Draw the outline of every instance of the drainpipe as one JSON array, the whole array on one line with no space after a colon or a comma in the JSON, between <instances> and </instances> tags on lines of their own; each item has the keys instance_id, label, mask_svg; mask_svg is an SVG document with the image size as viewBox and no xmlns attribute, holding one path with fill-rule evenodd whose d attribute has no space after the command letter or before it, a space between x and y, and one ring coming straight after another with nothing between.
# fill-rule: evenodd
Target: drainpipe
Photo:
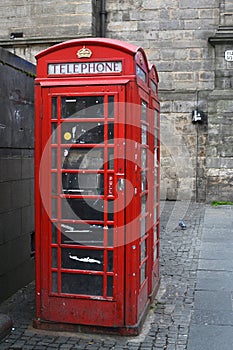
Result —
<instances>
[{"instance_id":1,"label":"drainpipe","mask_svg":"<svg viewBox=\"0 0 233 350\"><path fill-rule=\"evenodd\" d=\"M100 20L100 35L101 37L105 37L106 33L105 29L106 23L106 15L105 0L101 0L101 4L100 17L101 17Z\"/></svg>"}]
</instances>

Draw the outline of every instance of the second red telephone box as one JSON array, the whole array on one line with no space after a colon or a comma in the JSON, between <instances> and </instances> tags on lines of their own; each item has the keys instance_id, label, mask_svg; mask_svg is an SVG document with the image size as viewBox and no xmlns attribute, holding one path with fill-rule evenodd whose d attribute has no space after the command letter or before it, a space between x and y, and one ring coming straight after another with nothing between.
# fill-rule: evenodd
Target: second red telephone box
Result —
<instances>
[{"instance_id":1,"label":"second red telephone box","mask_svg":"<svg viewBox=\"0 0 233 350\"><path fill-rule=\"evenodd\" d=\"M95 329L128 334L138 334L150 304L159 286L159 124L158 77L155 66L149 66L145 53L142 48L116 40L87 38L69 41L52 47L37 55L37 77L35 82L36 104L35 149L36 265L36 315L35 326L40 328L75 329Z\"/></svg>"}]
</instances>

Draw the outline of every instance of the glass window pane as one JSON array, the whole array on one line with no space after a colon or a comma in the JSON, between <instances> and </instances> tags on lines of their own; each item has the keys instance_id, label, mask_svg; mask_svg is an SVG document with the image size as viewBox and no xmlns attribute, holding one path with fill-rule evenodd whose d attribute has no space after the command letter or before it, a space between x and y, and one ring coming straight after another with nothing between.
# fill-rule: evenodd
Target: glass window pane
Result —
<instances>
[{"instance_id":1,"label":"glass window pane","mask_svg":"<svg viewBox=\"0 0 233 350\"><path fill-rule=\"evenodd\" d=\"M57 228L55 224L51 224L52 228L52 243L56 244L57 242Z\"/></svg>"},{"instance_id":2,"label":"glass window pane","mask_svg":"<svg viewBox=\"0 0 233 350\"><path fill-rule=\"evenodd\" d=\"M62 289L62 293L74 294L91 295L103 295L103 276L86 274L80 274L62 273L61 277Z\"/></svg>"},{"instance_id":3,"label":"glass window pane","mask_svg":"<svg viewBox=\"0 0 233 350\"><path fill-rule=\"evenodd\" d=\"M146 125L142 125L141 132L142 132L141 137L141 143L145 145L147 144L147 127Z\"/></svg>"},{"instance_id":4,"label":"glass window pane","mask_svg":"<svg viewBox=\"0 0 233 350\"><path fill-rule=\"evenodd\" d=\"M112 297L113 295L113 276L107 276L107 295L108 297Z\"/></svg>"},{"instance_id":5,"label":"glass window pane","mask_svg":"<svg viewBox=\"0 0 233 350\"><path fill-rule=\"evenodd\" d=\"M108 251L107 254L108 258L107 269L108 272L112 272L113 270L113 251Z\"/></svg>"},{"instance_id":6,"label":"glass window pane","mask_svg":"<svg viewBox=\"0 0 233 350\"><path fill-rule=\"evenodd\" d=\"M108 148L108 169L109 169L113 170L114 168L114 148Z\"/></svg>"},{"instance_id":7,"label":"glass window pane","mask_svg":"<svg viewBox=\"0 0 233 350\"><path fill-rule=\"evenodd\" d=\"M102 96L66 96L61 99L62 118L103 118L104 116L104 97Z\"/></svg>"},{"instance_id":8,"label":"glass window pane","mask_svg":"<svg viewBox=\"0 0 233 350\"><path fill-rule=\"evenodd\" d=\"M62 158L62 168L65 169L88 169L90 170L95 169L93 170L103 169L104 159L104 152L103 148L99 148L95 147L96 148L74 148L66 149L63 151Z\"/></svg>"},{"instance_id":9,"label":"glass window pane","mask_svg":"<svg viewBox=\"0 0 233 350\"><path fill-rule=\"evenodd\" d=\"M158 127L158 120L159 122L158 115L158 111L156 110L154 110L154 127Z\"/></svg>"},{"instance_id":10,"label":"glass window pane","mask_svg":"<svg viewBox=\"0 0 233 350\"><path fill-rule=\"evenodd\" d=\"M157 211L157 206L155 206L154 209L154 223L156 223L158 218Z\"/></svg>"},{"instance_id":11,"label":"glass window pane","mask_svg":"<svg viewBox=\"0 0 233 350\"><path fill-rule=\"evenodd\" d=\"M56 144L57 142L57 123L52 123L52 144Z\"/></svg>"},{"instance_id":12,"label":"glass window pane","mask_svg":"<svg viewBox=\"0 0 233 350\"><path fill-rule=\"evenodd\" d=\"M73 244L85 246L103 246L104 244L104 229L103 225L97 225L85 224L86 223L81 224L71 223L73 222L69 223L65 223L61 224L61 228L62 232L61 238L62 244Z\"/></svg>"},{"instance_id":13,"label":"glass window pane","mask_svg":"<svg viewBox=\"0 0 233 350\"><path fill-rule=\"evenodd\" d=\"M113 118L114 116L114 96L108 96L108 116L109 118Z\"/></svg>"},{"instance_id":14,"label":"glass window pane","mask_svg":"<svg viewBox=\"0 0 233 350\"><path fill-rule=\"evenodd\" d=\"M94 144L103 143L104 141L104 124L99 122L85 122L75 123L67 122L63 122L61 126L61 142L64 144L70 143L79 144Z\"/></svg>"},{"instance_id":15,"label":"glass window pane","mask_svg":"<svg viewBox=\"0 0 233 350\"><path fill-rule=\"evenodd\" d=\"M53 272L52 273L52 292L57 293L58 289L57 288L57 273Z\"/></svg>"},{"instance_id":16,"label":"glass window pane","mask_svg":"<svg viewBox=\"0 0 233 350\"><path fill-rule=\"evenodd\" d=\"M141 261L143 261L145 259L146 255L146 240L145 240L141 242Z\"/></svg>"},{"instance_id":17,"label":"glass window pane","mask_svg":"<svg viewBox=\"0 0 233 350\"><path fill-rule=\"evenodd\" d=\"M145 281L146 277L146 263L144 263L141 268L140 277L140 284L141 284Z\"/></svg>"},{"instance_id":18,"label":"glass window pane","mask_svg":"<svg viewBox=\"0 0 233 350\"><path fill-rule=\"evenodd\" d=\"M145 235L146 231L146 221L145 217L142 217L141 220L141 237L143 237Z\"/></svg>"},{"instance_id":19,"label":"glass window pane","mask_svg":"<svg viewBox=\"0 0 233 350\"><path fill-rule=\"evenodd\" d=\"M108 143L110 143L110 144L114 142L114 124L112 123L108 123Z\"/></svg>"},{"instance_id":20,"label":"glass window pane","mask_svg":"<svg viewBox=\"0 0 233 350\"><path fill-rule=\"evenodd\" d=\"M57 173L52 173L52 194L57 194Z\"/></svg>"},{"instance_id":21,"label":"glass window pane","mask_svg":"<svg viewBox=\"0 0 233 350\"><path fill-rule=\"evenodd\" d=\"M143 148L141 150L141 166L142 168L146 168L147 164L147 149Z\"/></svg>"},{"instance_id":22,"label":"glass window pane","mask_svg":"<svg viewBox=\"0 0 233 350\"><path fill-rule=\"evenodd\" d=\"M88 220L103 221L104 217L104 204L103 200L98 198L96 199L86 199L82 198L78 199L74 198L69 198L65 199L62 199L62 218L65 219L84 220Z\"/></svg>"},{"instance_id":23,"label":"glass window pane","mask_svg":"<svg viewBox=\"0 0 233 350\"><path fill-rule=\"evenodd\" d=\"M62 174L62 179L63 191L65 194L90 195L103 195L104 193L104 178L103 180L104 175L102 174L96 174L71 173L67 172Z\"/></svg>"},{"instance_id":24,"label":"glass window pane","mask_svg":"<svg viewBox=\"0 0 233 350\"><path fill-rule=\"evenodd\" d=\"M52 97L52 119L57 119L57 97Z\"/></svg>"},{"instance_id":25,"label":"glass window pane","mask_svg":"<svg viewBox=\"0 0 233 350\"><path fill-rule=\"evenodd\" d=\"M113 221L114 219L114 201L112 200L108 200L108 221Z\"/></svg>"},{"instance_id":26,"label":"glass window pane","mask_svg":"<svg viewBox=\"0 0 233 350\"><path fill-rule=\"evenodd\" d=\"M142 192L147 190L147 179L146 172L142 171L144 172L141 172L141 190Z\"/></svg>"},{"instance_id":27,"label":"glass window pane","mask_svg":"<svg viewBox=\"0 0 233 350\"><path fill-rule=\"evenodd\" d=\"M144 101L142 101L141 106L141 119L146 121L147 119L147 103Z\"/></svg>"},{"instance_id":28,"label":"glass window pane","mask_svg":"<svg viewBox=\"0 0 233 350\"><path fill-rule=\"evenodd\" d=\"M56 148L54 149L53 147L52 152L52 169L57 169L57 149Z\"/></svg>"},{"instance_id":29,"label":"glass window pane","mask_svg":"<svg viewBox=\"0 0 233 350\"><path fill-rule=\"evenodd\" d=\"M157 85L154 81L150 80L152 90L156 93L157 93Z\"/></svg>"},{"instance_id":30,"label":"glass window pane","mask_svg":"<svg viewBox=\"0 0 233 350\"><path fill-rule=\"evenodd\" d=\"M57 263L57 249L56 248L52 248L52 267L55 268L58 266Z\"/></svg>"},{"instance_id":31,"label":"glass window pane","mask_svg":"<svg viewBox=\"0 0 233 350\"><path fill-rule=\"evenodd\" d=\"M158 247L157 243L154 247L154 261L156 261L158 257Z\"/></svg>"},{"instance_id":32,"label":"glass window pane","mask_svg":"<svg viewBox=\"0 0 233 350\"><path fill-rule=\"evenodd\" d=\"M109 226L107 227L108 231L108 246L111 247L113 246L114 240L114 228L113 226Z\"/></svg>"},{"instance_id":33,"label":"glass window pane","mask_svg":"<svg viewBox=\"0 0 233 350\"><path fill-rule=\"evenodd\" d=\"M156 224L154 227L154 244L158 239L158 227Z\"/></svg>"},{"instance_id":34,"label":"glass window pane","mask_svg":"<svg viewBox=\"0 0 233 350\"><path fill-rule=\"evenodd\" d=\"M62 248L61 252L62 258L62 268L80 270L82 270L103 271L103 263L104 251L102 250L83 249L73 248L72 249L68 248Z\"/></svg>"},{"instance_id":35,"label":"glass window pane","mask_svg":"<svg viewBox=\"0 0 233 350\"><path fill-rule=\"evenodd\" d=\"M145 215L146 211L146 195L143 195L141 198L141 214L142 216Z\"/></svg>"},{"instance_id":36,"label":"glass window pane","mask_svg":"<svg viewBox=\"0 0 233 350\"><path fill-rule=\"evenodd\" d=\"M52 200L52 217L53 219L57 218L57 200L58 199L54 198Z\"/></svg>"}]
</instances>

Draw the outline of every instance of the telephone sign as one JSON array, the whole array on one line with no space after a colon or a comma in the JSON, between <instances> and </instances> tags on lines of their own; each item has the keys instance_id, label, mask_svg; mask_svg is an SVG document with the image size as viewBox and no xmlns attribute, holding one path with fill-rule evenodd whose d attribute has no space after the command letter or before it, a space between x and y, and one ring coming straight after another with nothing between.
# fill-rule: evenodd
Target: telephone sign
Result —
<instances>
[{"instance_id":1,"label":"telephone sign","mask_svg":"<svg viewBox=\"0 0 233 350\"><path fill-rule=\"evenodd\" d=\"M35 137L35 199L36 231L36 316L33 326L44 329L104 331L122 334L138 334L149 307L158 289L159 283L159 240L160 234L159 211L159 180L160 176L159 121L158 76L154 65L149 65L145 54L142 48L116 40L88 38L69 41L51 47L37 54L37 77L35 81L36 114Z\"/></svg>"},{"instance_id":2,"label":"telephone sign","mask_svg":"<svg viewBox=\"0 0 233 350\"><path fill-rule=\"evenodd\" d=\"M84 62L66 63L62 63L48 64L48 74L50 75L54 75L59 74L57 75L66 74L96 74L117 73L121 73L122 71L122 62L120 61L107 61L105 62Z\"/></svg>"}]
</instances>

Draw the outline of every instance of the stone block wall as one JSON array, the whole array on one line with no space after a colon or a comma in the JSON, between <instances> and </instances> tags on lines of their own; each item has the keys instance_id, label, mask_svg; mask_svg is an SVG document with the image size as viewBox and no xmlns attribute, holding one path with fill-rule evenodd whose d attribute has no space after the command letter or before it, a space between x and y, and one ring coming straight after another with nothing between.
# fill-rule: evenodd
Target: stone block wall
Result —
<instances>
[{"instance_id":1,"label":"stone block wall","mask_svg":"<svg viewBox=\"0 0 233 350\"><path fill-rule=\"evenodd\" d=\"M7 49L11 52L35 64L35 55L40 51L54 44L74 38L95 36L99 36L99 9L100 5L98 0L83 0L77 1L65 0L54 0L50 1L46 0L40 1L36 0L6 0L0 4L0 18L1 24L0 45Z\"/></svg>"},{"instance_id":2,"label":"stone block wall","mask_svg":"<svg viewBox=\"0 0 233 350\"><path fill-rule=\"evenodd\" d=\"M211 120L215 120L212 110L222 106L221 113L229 116L230 100L226 107L224 96L221 103L214 105L214 97L227 90L232 89L233 81L233 71L232 62L224 61L224 50L233 50L233 32L229 34L233 25L233 9L232 0L155 0L106 0L106 36L130 42L143 47L146 52L151 63L155 64L158 70L160 80L159 89L161 104L161 132L162 198L170 200L181 199L210 200L209 189L211 181L208 156L214 152L212 140L214 127ZM100 0L61 1L7 0L0 6L0 13L2 29L0 36L0 44L15 53L31 62L35 62L35 54L43 49L56 43L77 37L100 36ZM203 124L192 124L192 111L197 108L204 112L205 120ZM214 45L209 39L214 36L218 37L218 32L227 38L223 45ZM23 38L9 39L12 32L23 32ZM219 127L219 132L225 130ZM220 185L218 193L222 192ZM224 141L231 142L229 138Z\"/></svg>"},{"instance_id":3,"label":"stone block wall","mask_svg":"<svg viewBox=\"0 0 233 350\"><path fill-rule=\"evenodd\" d=\"M160 81L159 87L161 103L161 152L162 198L171 200L180 199L186 200L190 199L205 200L206 190L206 180L205 165L207 130L207 122L200 125L192 124L191 120L192 112L196 107L208 114L208 94L214 89L215 83L214 50L208 42L208 37L214 33L219 23L219 0L208 1L204 0L160 0L156 1L144 0L130 1L132 0L121 1L107 0L107 36L131 42L144 48L151 63L155 64L158 70Z\"/></svg>"},{"instance_id":4,"label":"stone block wall","mask_svg":"<svg viewBox=\"0 0 233 350\"><path fill-rule=\"evenodd\" d=\"M1 106L0 117L0 191L1 195L0 206L0 302L31 281L34 277L34 262L32 256L31 238L33 240L34 222L34 195L33 191L34 163L34 95L33 97L35 66L12 54L7 51L0 48L0 79L1 83L0 94L0 102Z\"/></svg>"}]
</instances>

